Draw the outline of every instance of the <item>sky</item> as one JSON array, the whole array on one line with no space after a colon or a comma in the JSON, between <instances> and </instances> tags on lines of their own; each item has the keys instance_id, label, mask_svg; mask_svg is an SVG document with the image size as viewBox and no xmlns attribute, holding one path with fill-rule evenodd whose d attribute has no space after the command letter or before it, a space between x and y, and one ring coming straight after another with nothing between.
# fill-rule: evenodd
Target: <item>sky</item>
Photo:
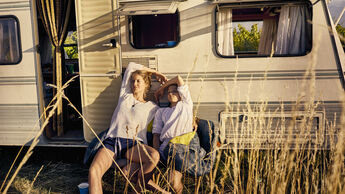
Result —
<instances>
[{"instance_id":1,"label":"sky","mask_svg":"<svg viewBox=\"0 0 345 194\"><path fill-rule=\"evenodd\" d=\"M332 16L333 22L335 22L337 20L345 5L345 0L331 0L328 5L330 12ZM345 27L345 13L344 13L339 23L341 25L344 27Z\"/></svg>"}]
</instances>

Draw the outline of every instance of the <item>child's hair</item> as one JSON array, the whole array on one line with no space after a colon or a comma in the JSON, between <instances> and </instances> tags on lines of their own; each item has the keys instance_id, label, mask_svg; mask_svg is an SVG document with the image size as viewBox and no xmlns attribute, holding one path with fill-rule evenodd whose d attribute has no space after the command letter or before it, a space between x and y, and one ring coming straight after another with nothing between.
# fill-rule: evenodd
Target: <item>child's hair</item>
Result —
<instances>
[{"instance_id":1,"label":"child's hair","mask_svg":"<svg viewBox=\"0 0 345 194\"><path fill-rule=\"evenodd\" d=\"M178 87L178 84L175 83L170 85L166 88L172 87L170 86L174 86Z\"/></svg>"},{"instance_id":2,"label":"child's hair","mask_svg":"<svg viewBox=\"0 0 345 194\"><path fill-rule=\"evenodd\" d=\"M169 87L174 86L176 86L177 89L178 85L179 84L174 84L176 83L172 84L168 86L165 88L165 92L167 92ZM168 105L170 108L171 103L169 101Z\"/></svg>"},{"instance_id":3,"label":"child's hair","mask_svg":"<svg viewBox=\"0 0 345 194\"><path fill-rule=\"evenodd\" d=\"M151 86L151 73L148 72L144 70L138 70L134 71L131 75L131 80L132 78L132 76L135 74L140 75L143 79L146 85L144 93L144 98L146 98L148 92Z\"/></svg>"}]
</instances>

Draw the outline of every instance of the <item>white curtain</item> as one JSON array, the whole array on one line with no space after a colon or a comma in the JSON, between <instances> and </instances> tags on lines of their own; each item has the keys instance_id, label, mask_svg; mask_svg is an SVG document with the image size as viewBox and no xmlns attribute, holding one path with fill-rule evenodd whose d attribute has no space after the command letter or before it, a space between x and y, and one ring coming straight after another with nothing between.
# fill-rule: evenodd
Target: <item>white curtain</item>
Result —
<instances>
[{"instance_id":1,"label":"white curtain","mask_svg":"<svg viewBox=\"0 0 345 194\"><path fill-rule=\"evenodd\" d=\"M304 6L282 6L278 25L277 40L275 51L275 54L301 54L305 53L306 49L306 22L307 8Z\"/></svg>"},{"instance_id":2,"label":"white curtain","mask_svg":"<svg viewBox=\"0 0 345 194\"><path fill-rule=\"evenodd\" d=\"M233 36L232 16L232 10L229 8L223 8L219 10L218 14L217 23L218 27L217 32L218 48L218 52L222 55L227 56L234 55Z\"/></svg>"},{"instance_id":3,"label":"white curtain","mask_svg":"<svg viewBox=\"0 0 345 194\"><path fill-rule=\"evenodd\" d=\"M8 27L9 43L10 61L12 62L16 62L19 58L19 51L18 32L16 22L14 19L10 19L8 22Z\"/></svg>"},{"instance_id":4,"label":"white curtain","mask_svg":"<svg viewBox=\"0 0 345 194\"><path fill-rule=\"evenodd\" d=\"M0 19L0 61L1 63L4 62L5 58L4 53L5 55L5 49L4 47L6 43L3 41L5 41L4 38L4 26L2 21Z\"/></svg>"},{"instance_id":5,"label":"white curtain","mask_svg":"<svg viewBox=\"0 0 345 194\"><path fill-rule=\"evenodd\" d=\"M19 48L18 35L17 34L18 32L16 23L14 19L2 19L4 20L0 20L0 62L3 63L12 63L16 62L19 58L20 52L19 53Z\"/></svg>"},{"instance_id":6,"label":"white curtain","mask_svg":"<svg viewBox=\"0 0 345 194\"><path fill-rule=\"evenodd\" d=\"M277 24L275 19L264 19L261 33L260 38L259 46L258 50L258 54L265 55L270 55L272 51L272 46L276 45L275 44L277 32Z\"/></svg>"}]
</instances>

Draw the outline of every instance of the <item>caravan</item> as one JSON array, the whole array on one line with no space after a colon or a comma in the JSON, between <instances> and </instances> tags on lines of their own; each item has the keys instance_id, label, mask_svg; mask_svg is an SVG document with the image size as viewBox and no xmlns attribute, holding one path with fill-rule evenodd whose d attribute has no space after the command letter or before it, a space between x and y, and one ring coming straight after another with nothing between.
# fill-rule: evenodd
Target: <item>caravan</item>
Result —
<instances>
[{"instance_id":1,"label":"caravan","mask_svg":"<svg viewBox=\"0 0 345 194\"><path fill-rule=\"evenodd\" d=\"M111 116L116 106L122 74L129 62L133 61L158 70L171 78L178 74L188 81L195 106L196 116L213 121L221 132L224 141L231 144L236 141L247 142L256 141L265 144L275 143L277 137L287 133L276 132L288 127L289 120L294 122L293 131L294 139L306 138L298 135L298 123L302 123L309 119L312 126L308 133L323 132L325 140L329 134L327 130L328 121L335 121L339 127L344 87L345 56L327 7L326 0L279 1L275 0L189 0L185 1L173 0L97 0L77 0L68 4L70 11L67 28L68 40L61 43L65 53L62 57L62 81L65 82L75 75L79 75L65 90L65 94L83 115L85 120L64 100L62 108L62 131L57 133L52 120L40 138L40 145L51 146L85 146L94 136L90 129L89 125L98 133L108 128ZM38 122L53 95L52 88L48 83L53 83L54 70L51 44L44 26L49 21L41 15L36 1L13 1L1 0L0 11L0 82L0 145L20 145L29 143L38 132L42 123ZM264 133L256 136L243 125L255 115L272 124ZM319 106L311 113L304 104L311 101ZM319 146L327 148L326 140ZM158 82L153 84L152 90L158 87Z\"/></svg>"}]
</instances>

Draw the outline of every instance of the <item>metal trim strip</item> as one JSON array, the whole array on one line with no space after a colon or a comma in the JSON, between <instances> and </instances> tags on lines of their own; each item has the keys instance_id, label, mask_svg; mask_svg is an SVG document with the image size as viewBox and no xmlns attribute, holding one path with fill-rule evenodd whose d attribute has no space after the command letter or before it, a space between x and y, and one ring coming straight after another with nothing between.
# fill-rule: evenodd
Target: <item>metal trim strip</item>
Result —
<instances>
[{"instance_id":1,"label":"metal trim strip","mask_svg":"<svg viewBox=\"0 0 345 194\"><path fill-rule=\"evenodd\" d=\"M0 3L0 9L16 8L30 8L30 2L26 1L21 1L23 2L12 2Z\"/></svg>"}]
</instances>

